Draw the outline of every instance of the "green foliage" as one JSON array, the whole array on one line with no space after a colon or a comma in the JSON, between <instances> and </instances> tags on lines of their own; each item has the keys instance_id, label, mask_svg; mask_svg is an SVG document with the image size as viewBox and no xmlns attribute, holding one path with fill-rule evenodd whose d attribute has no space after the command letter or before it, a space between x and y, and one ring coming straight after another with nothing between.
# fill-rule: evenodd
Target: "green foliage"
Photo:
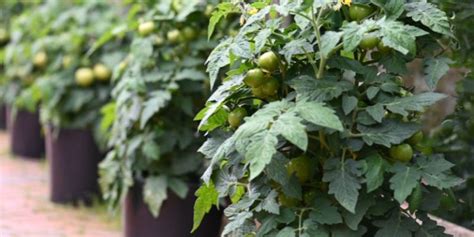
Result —
<instances>
[{"instance_id":1,"label":"green foliage","mask_svg":"<svg viewBox=\"0 0 474 237\"><path fill-rule=\"evenodd\" d=\"M185 198L195 191L193 186L199 182L197 178L203 167L202 157L196 151L202 140L194 135L197 129L192 117L204 103L208 84L204 66L205 58L216 45L215 41L207 39L207 32L198 30L207 28L208 18L205 14L206 2L198 1L189 1L177 8L175 1L149 1L149 3L131 3L127 22L120 25L119 32L125 32L131 39L129 51L123 49L128 55L122 58L124 62L116 65L112 95L114 110L103 108L104 116L103 123L108 125L109 145L110 150L107 157L100 165L100 181L104 196L110 204L111 208L115 208L125 196L131 186L144 184L143 197L153 215L158 216L162 205L171 190L181 198ZM154 22L147 25L155 27L143 34L143 22ZM105 39L109 37L107 32L101 39ZM107 118L113 118L112 123Z\"/></svg>"},{"instance_id":2,"label":"green foliage","mask_svg":"<svg viewBox=\"0 0 474 237\"><path fill-rule=\"evenodd\" d=\"M215 184L215 189L202 188L199 197L209 196L232 199L232 203L224 210L230 222L224 228L223 236L401 236L424 235L443 236L442 229L429 221L427 213L439 207L439 203L421 204L414 202L412 207L404 209L399 207L411 194L440 197L445 190L460 184L462 180L452 175L450 169L453 165L444 159L442 154L426 154L417 150L420 144L414 144L416 152L404 162L394 160L389 154L390 148L405 143L420 130L421 115L425 108L444 98L444 95L430 91L416 94L409 88L405 88L399 80L407 71L405 64L417 58L425 59L428 86L433 89L452 61L440 56L445 47L439 42L453 40L447 15L432 4L401 1L362 1L373 9L366 18L356 22L349 19L347 13L350 7L339 1L282 1L275 3L260 1L253 3L223 3L217 6L210 24L210 30L224 17L237 11L242 15L240 31L222 40L209 56L207 62L211 85L221 82L195 119L200 121L199 129L207 133L207 140L198 150L212 161L201 178L206 182L202 187ZM231 126L225 117L236 108L245 108L248 114L239 126ZM301 155L309 157L308 167L300 171L310 177L302 179L290 164ZM261 55L276 53L279 62L276 70L260 63ZM263 83L248 83L246 73L258 68L264 71ZM270 80L278 82L277 94L259 93L260 87ZM370 49L358 46L367 35L378 38L381 43ZM196 207L197 226L205 210L209 210L209 202ZM420 223L414 218L414 214L427 222Z\"/></svg>"},{"instance_id":3,"label":"green foliage","mask_svg":"<svg viewBox=\"0 0 474 237\"><path fill-rule=\"evenodd\" d=\"M447 153L447 159L455 164L453 172L463 178L466 181L461 185L450 189L446 189L445 193L447 198L455 200L456 207L445 206L435 213L441 217L472 229L474 225L472 221L474 217L474 207L473 203L474 197L474 174L473 170L474 164L473 158L474 152L474 132L474 124L473 120L474 114L474 79L471 75L458 83L458 92L459 96L456 111L443 123L433 131L433 136L432 145L435 151Z\"/></svg>"}]
</instances>

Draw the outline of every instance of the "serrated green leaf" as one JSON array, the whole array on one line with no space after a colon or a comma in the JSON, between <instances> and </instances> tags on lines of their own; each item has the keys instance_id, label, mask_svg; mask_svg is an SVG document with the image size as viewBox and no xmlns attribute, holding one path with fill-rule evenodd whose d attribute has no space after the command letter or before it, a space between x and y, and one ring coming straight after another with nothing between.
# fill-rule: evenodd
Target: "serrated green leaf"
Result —
<instances>
[{"instance_id":1,"label":"serrated green leaf","mask_svg":"<svg viewBox=\"0 0 474 237\"><path fill-rule=\"evenodd\" d=\"M331 205L331 203L328 199L320 197L321 198L316 198L313 205L314 210L311 211L309 215L311 219L315 220L316 221L320 224L328 224L330 225L335 224L342 223L342 218L340 213L339 212L337 207Z\"/></svg>"},{"instance_id":2,"label":"serrated green leaf","mask_svg":"<svg viewBox=\"0 0 474 237\"><path fill-rule=\"evenodd\" d=\"M314 100L322 102L326 101L331 100L340 96L344 92L351 90L353 86L350 82L346 81L337 81L332 78L316 80L317 79L307 76L301 76L296 78L295 78L288 82L289 86L293 88L297 93L297 101L306 100Z\"/></svg>"},{"instance_id":3,"label":"serrated green leaf","mask_svg":"<svg viewBox=\"0 0 474 237\"><path fill-rule=\"evenodd\" d=\"M292 227L286 227L284 228L280 231L278 233L275 237L296 237L296 233L295 232L296 230Z\"/></svg>"},{"instance_id":4,"label":"serrated green leaf","mask_svg":"<svg viewBox=\"0 0 474 237\"><path fill-rule=\"evenodd\" d=\"M367 191L369 193L375 190L383 184L384 178L384 174L387 167L389 167L387 162L378 154L374 154L365 159L367 166L365 175L366 179Z\"/></svg>"},{"instance_id":5,"label":"serrated green leaf","mask_svg":"<svg viewBox=\"0 0 474 237\"><path fill-rule=\"evenodd\" d=\"M451 59L444 57L438 57L436 58L428 58L428 59L424 61L424 65L425 69L424 68L425 76L425 80L429 88L432 90L436 89L438 83L441 78L448 72L450 68L450 64L454 63Z\"/></svg>"},{"instance_id":6,"label":"serrated green leaf","mask_svg":"<svg viewBox=\"0 0 474 237\"><path fill-rule=\"evenodd\" d=\"M143 147L142 146L142 151L144 155L152 160L156 160L159 159L160 155L160 147L152 140L147 140L146 142L145 140Z\"/></svg>"},{"instance_id":7,"label":"serrated green leaf","mask_svg":"<svg viewBox=\"0 0 474 237\"><path fill-rule=\"evenodd\" d=\"M189 188L188 184L184 181L180 179L172 177L169 177L168 180L168 185L171 190L179 197L182 199L185 199L188 194Z\"/></svg>"},{"instance_id":8,"label":"serrated green leaf","mask_svg":"<svg viewBox=\"0 0 474 237\"><path fill-rule=\"evenodd\" d=\"M258 176L263 171L267 164L269 164L273 155L277 152L276 147L278 140L275 135L268 132L264 132L254 136L251 143L247 149L245 156L246 160L248 161L250 165L249 170L250 168L250 180L252 180Z\"/></svg>"},{"instance_id":9,"label":"serrated green leaf","mask_svg":"<svg viewBox=\"0 0 474 237\"><path fill-rule=\"evenodd\" d=\"M193 227L191 232L194 232L200 225L206 213L209 213L213 205L217 206L219 201L219 194L215 188L215 186L211 181L207 184L202 184L200 188L197 190L195 194L197 198L194 207Z\"/></svg>"},{"instance_id":10,"label":"serrated green leaf","mask_svg":"<svg viewBox=\"0 0 474 237\"><path fill-rule=\"evenodd\" d=\"M338 117L335 113L335 111L327 107L320 103L316 102L298 102L296 105L296 109L299 115L305 120L316 125L333 129L340 131L343 131L343 127L341 122Z\"/></svg>"},{"instance_id":11,"label":"serrated green leaf","mask_svg":"<svg viewBox=\"0 0 474 237\"><path fill-rule=\"evenodd\" d=\"M419 112L423 111L425 107L429 106L442 99L446 97L446 95L438 93L430 92L426 92L412 96L399 98L396 98L389 102L383 103L389 111L405 116L407 116L409 112Z\"/></svg>"},{"instance_id":12,"label":"serrated green leaf","mask_svg":"<svg viewBox=\"0 0 474 237\"><path fill-rule=\"evenodd\" d=\"M306 151L308 144L308 138L306 133L305 126L301 124L302 119L296 116L296 113L285 113L280 116L272 125L272 130L282 135L286 139L295 145L302 150Z\"/></svg>"},{"instance_id":13,"label":"serrated green leaf","mask_svg":"<svg viewBox=\"0 0 474 237\"><path fill-rule=\"evenodd\" d=\"M347 115L353 111L356 108L358 101L357 97L351 96L344 95L342 99L342 108L345 115Z\"/></svg>"},{"instance_id":14,"label":"serrated green leaf","mask_svg":"<svg viewBox=\"0 0 474 237\"><path fill-rule=\"evenodd\" d=\"M367 107L366 110L369 115L376 121L380 123L382 120L385 114L385 111L383 105L379 103L372 106Z\"/></svg>"},{"instance_id":15,"label":"serrated green leaf","mask_svg":"<svg viewBox=\"0 0 474 237\"><path fill-rule=\"evenodd\" d=\"M377 22L380 28L380 32L382 39L383 44L387 46L396 50L405 55L409 53L416 56L416 37L423 36L429 33L414 26L409 25L405 25L398 21L387 20L384 18Z\"/></svg>"},{"instance_id":16,"label":"serrated green leaf","mask_svg":"<svg viewBox=\"0 0 474 237\"><path fill-rule=\"evenodd\" d=\"M324 165L324 171L323 182L329 182L329 194L334 194L337 201L345 208L349 211L353 213L355 212L355 207L357 203L359 193L358 191L361 187L359 176L361 175L360 166L356 161L352 160L347 160L344 162L338 159L333 158L326 161Z\"/></svg>"},{"instance_id":17,"label":"serrated green leaf","mask_svg":"<svg viewBox=\"0 0 474 237\"><path fill-rule=\"evenodd\" d=\"M145 125L151 117L157 113L161 108L165 107L167 103L171 100L171 94L167 91L155 91L150 99L143 103L143 108L140 120L140 128L144 128Z\"/></svg>"},{"instance_id":18,"label":"serrated green leaf","mask_svg":"<svg viewBox=\"0 0 474 237\"><path fill-rule=\"evenodd\" d=\"M453 37L450 26L448 18L445 12L439 9L431 3L423 2L412 2L405 5L405 9L407 10L407 17L411 17L415 21L420 22L435 32L449 36Z\"/></svg>"},{"instance_id":19,"label":"serrated green leaf","mask_svg":"<svg viewBox=\"0 0 474 237\"><path fill-rule=\"evenodd\" d=\"M167 177L163 175L159 176L151 176L146 179L143 190L143 197L145 202L148 206L150 211L154 217L158 217L161 207L163 203L167 198L167 190L168 184Z\"/></svg>"},{"instance_id":20,"label":"serrated green leaf","mask_svg":"<svg viewBox=\"0 0 474 237\"><path fill-rule=\"evenodd\" d=\"M321 37L321 40L320 51L323 56L323 57L327 58L332 50L334 49L339 42L343 34L343 32L326 31Z\"/></svg>"},{"instance_id":21,"label":"serrated green leaf","mask_svg":"<svg viewBox=\"0 0 474 237\"><path fill-rule=\"evenodd\" d=\"M384 221L377 221L375 222L378 227L380 227L375 236L376 237L412 237L412 231L416 228L416 224L414 224L407 219L407 218L400 214L399 210L394 211L389 219Z\"/></svg>"},{"instance_id":22,"label":"serrated green leaf","mask_svg":"<svg viewBox=\"0 0 474 237\"><path fill-rule=\"evenodd\" d=\"M422 174L418 169L397 163L389 170L395 174L390 179L390 187L394 192L394 197L399 203L403 203L407 197L411 194L413 190L419 182Z\"/></svg>"},{"instance_id":23,"label":"serrated green leaf","mask_svg":"<svg viewBox=\"0 0 474 237\"><path fill-rule=\"evenodd\" d=\"M374 202L374 200L367 196L361 196L358 203L357 204L355 209L355 213L351 213L346 211L344 211L342 215L344 219L345 222L350 229L356 231L359 229L360 223L361 222L370 206L372 206Z\"/></svg>"},{"instance_id":24,"label":"serrated green leaf","mask_svg":"<svg viewBox=\"0 0 474 237\"><path fill-rule=\"evenodd\" d=\"M399 144L410 137L416 132L419 131L420 127L419 125L412 123L403 123L398 121L386 120L382 124L372 127L368 127L361 125L357 127L360 132L363 139L368 145L377 144L383 145L389 148L391 144Z\"/></svg>"}]
</instances>

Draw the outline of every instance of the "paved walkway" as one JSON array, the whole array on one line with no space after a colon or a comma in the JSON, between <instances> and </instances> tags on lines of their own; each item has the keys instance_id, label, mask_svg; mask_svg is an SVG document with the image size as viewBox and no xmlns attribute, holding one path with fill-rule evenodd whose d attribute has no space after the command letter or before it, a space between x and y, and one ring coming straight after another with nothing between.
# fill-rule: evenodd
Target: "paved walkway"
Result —
<instances>
[{"instance_id":1,"label":"paved walkway","mask_svg":"<svg viewBox=\"0 0 474 237\"><path fill-rule=\"evenodd\" d=\"M104 207L97 205L91 208L80 207L76 208L69 206L52 204L48 199L48 173L46 161L38 161L13 158L8 154L8 137L4 132L0 132L0 237L117 237L121 236L119 217L110 217L107 213Z\"/></svg>"}]
</instances>

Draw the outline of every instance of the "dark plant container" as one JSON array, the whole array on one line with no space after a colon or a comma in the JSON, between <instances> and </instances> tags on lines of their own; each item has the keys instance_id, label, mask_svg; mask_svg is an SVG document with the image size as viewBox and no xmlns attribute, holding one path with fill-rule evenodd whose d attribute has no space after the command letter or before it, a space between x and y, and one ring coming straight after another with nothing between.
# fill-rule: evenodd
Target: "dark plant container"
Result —
<instances>
[{"instance_id":1,"label":"dark plant container","mask_svg":"<svg viewBox=\"0 0 474 237\"><path fill-rule=\"evenodd\" d=\"M6 130L7 126L7 119L6 106L2 104L1 106L0 104L0 130Z\"/></svg>"},{"instance_id":2,"label":"dark plant container","mask_svg":"<svg viewBox=\"0 0 474 237\"><path fill-rule=\"evenodd\" d=\"M45 151L45 147L44 138L42 134L42 129L41 125L39 121L39 116L38 112L32 113L25 110L18 110L14 116L11 109L7 107L6 112L7 120L7 124L8 130L10 134L10 140L11 152L15 155L26 158L31 158L38 159L43 157Z\"/></svg>"},{"instance_id":3,"label":"dark plant container","mask_svg":"<svg viewBox=\"0 0 474 237\"><path fill-rule=\"evenodd\" d=\"M222 219L222 212L213 208L210 213L206 215L200 227L192 235L190 232L193 225L193 210L195 199L194 193L196 189L196 186L190 189L187 199L181 199L172 192L168 192L168 197L161 208L158 218L154 218L144 202L142 193L143 189L143 183L136 182L134 186L129 190L124 203L124 219L125 237L218 237L219 235Z\"/></svg>"},{"instance_id":4,"label":"dark plant container","mask_svg":"<svg viewBox=\"0 0 474 237\"><path fill-rule=\"evenodd\" d=\"M102 156L96 144L91 131L86 129L63 129L55 130L48 127L46 135L46 150L47 158L50 163L50 198L52 202L59 203L72 203L76 204L80 202L86 204L91 204L94 197L98 195L99 191L98 182L98 165Z\"/></svg>"}]
</instances>

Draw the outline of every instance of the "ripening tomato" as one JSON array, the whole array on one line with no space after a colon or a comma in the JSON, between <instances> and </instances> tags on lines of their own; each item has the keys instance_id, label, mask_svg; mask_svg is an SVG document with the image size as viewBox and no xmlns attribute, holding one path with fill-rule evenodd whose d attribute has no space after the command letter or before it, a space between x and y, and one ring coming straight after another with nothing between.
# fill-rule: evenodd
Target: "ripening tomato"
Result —
<instances>
[{"instance_id":1,"label":"ripening tomato","mask_svg":"<svg viewBox=\"0 0 474 237\"><path fill-rule=\"evenodd\" d=\"M96 64L93 69L94 77L95 78L100 81L106 81L110 79L112 73L110 69L106 66L103 64L99 64L101 63L97 64Z\"/></svg>"},{"instance_id":2,"label":"ripening tomato","mask_svg":"<svg viewBox=\"0 0 474 237\"><path fill-rule=\"evenodd\" d=\"M244 83L249 86L252 87L258 87L262 85L265 79L264 76L265 76L263 71L261 69L257 68L256 68L248 71L244 79Z\"/></svg>"},{"instance_id":3,"label":"ripening tomato","mask_svg":"<svg viewBox=\"0 0 474 237\"><path fill-rule=\"evenodd\" d=\"M175 30L172 30L168 32L167 33L167 38L169 42L173 44L178 43L181 39L181 32L177 29L173 29Z\"/></svg>"},{"instance_id":4,"label":"ripening tomato","mask_svg":"<svg viewBox=\"0 0 474 237\"><path fill-rule=\"evenodd\" d=\"M280 84L278 80L278 79L272 77L265 81L265 83L261 85L262 91L265 95L266 97L270 97L275 95L279 92L278 91Z\"/></svg>"},{"instance_id":5,"label":"ripening tomato","mask_svg":"<svg viewBox=\"0 0 474 237\"><path fill-rule=\"evenodd\" d=\"M146 36L153 32L154 28L155 30L155 25L153 21L148 21L146 22L140 23L138 29L139 34L143 36Z\"/></svg>"},{"instance_id":6,"label":"ripening tomato","mask_svg":"<svg viewBox=\"0 0 474 237\"><path fill-rule=\"evenodd\" d=\"M231 127L236 128L241 124L244 117L247 116L247 112L245 108L241 107L239 107L230 112L228 116L228 121Z\"/></svg>"},{"instance_id":7,"label":"ripening tomato","mask_svg":"<svg viewBox=\"0 0 474 237\"><path fill-rule=\"evenodd\" d=\"M197 32L192 28L188 26L189 27L186 27L182 30L183 36L186 40L190 41L196 38L197 34Z\"/></svg>"},{"instance_id":8,"label":"ripening tomato","mask_svg":"<svg viewBox=\"0 0 474 237\"><path fill-rule=\"evenodd\" d=\"M391 48L387 46L380 40L377 45L377 48L379 52L383 55L386 55L390 53L391 49Z\"/></svg>"},{"instance_id":9,"label":"ripening tomato","mask_svg":"<svg viewBox=\"0 0 474 237\"><path fill-rule=\"evenodd\" d=\"M268 51L260 56L258 59L258 64L260 67L261 68L267 71L272 72L276 71L279 67L280 63L280 61L277 55L272 51Z\"/></svg>"},{"instance_id":10,"label":"ripening tomato","mask_svg":"<svg viewBox=\"0 0 474 237\"><path fill-rule=\"evenodd\" d=\"M34 65L39 68L42 68L46 66L48 59L48 57L46 53L47 52L41 51L34 55L33 62Z\"/></svg>"},{"instance_id":11,"label":"ripening tomato","mask_svg":"<svg viewBox=\"0 0 474 237\"><path fill-rule=\"evenodd\" d=\"M294 207L299 205L300 203L300 201L295 198L289 197L284 194L285 193L279 193L278 197L278 201L281 206L288 207Z\"/></svg>"},{"instance_id":12,"label":"ripening tomato","mask_svg":"<svg viewBox=\"0 0 474 237\"><path fill-rule=\"evenodd\" d=\"M414 134L408 139L408 143L412 145L416 145L422 141L424 136L422 131L419 131Z\"/></svg>"},{"instance_id":13,"label":"ripening tomato","mask_svg":"<svg viewBox=\"0 0 474 237\"><path fill-rule=\"evenodd\" d=\"M92 69L88 68L79 68L75 73L75 80L76 84L83 87L87 87L91 85L93 83L94 79L94 74Z\"/></svg>"},{"instance_id":14,"label":"ripening tomato","mask_svg":"<svg viewBox=\"0 0 474 237\"><path fill-rule=\"evenodd\" d=\"M401 144L399 145L398 145L391 147L389 152L391 157L396 160L404 162L407 162L411 160L413 156L413 151L412 147L408 144Z\"/></svg>"},{"instance_id":15,"label":"ripening tomato","mask_svg":"<svg viewBox=\"0 0 474 237\"><path fill-rule=\"evenodd\" d=\"M252 93L255 97L260 98L265 98L266 96L262 89L262 87L253 87L251 88L252 92Z\"/></svg>"}]
</instances>

